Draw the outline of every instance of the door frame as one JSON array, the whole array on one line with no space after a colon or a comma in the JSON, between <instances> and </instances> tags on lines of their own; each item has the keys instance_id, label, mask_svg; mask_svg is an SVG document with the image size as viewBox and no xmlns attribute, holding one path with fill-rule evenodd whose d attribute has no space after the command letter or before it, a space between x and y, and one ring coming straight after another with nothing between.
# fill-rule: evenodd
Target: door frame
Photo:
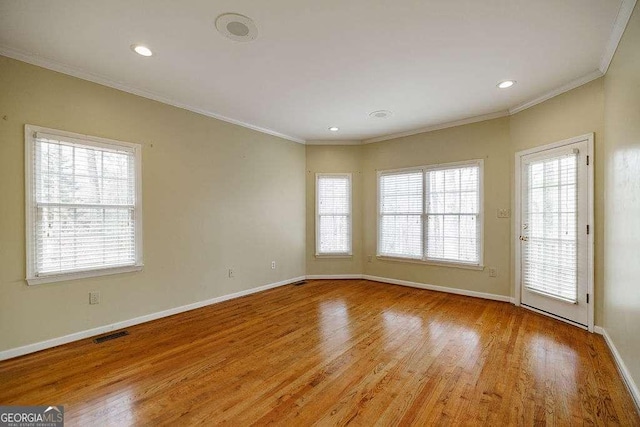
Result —
<instances>
[{"instance_id":1,"label":"door frame","mask_svg":"<svg viewBox=\"0 0 640 427\"><path fill-rule=\"evenodd\" d=\"M594 332L594 309L595 305L594 284L594 239L595 235L594 218L594 201L595 197L594 188L594 133L589 133L542 146L532 148L515 153L515 197L514 204L515 211L513 229L513 239L515 250L515 261L514 271L515 275L514 290L514 302L515 306L521 306L521 248L519 224L521 224L521 187L522 157L527 155L565 146L579 142L587 142L587 153L589 160L589 166L587 170L588 181L587 196L589 233L587 237L588 276L587 291L590 297L587 310L588 314L588 328L589 332ZM566 322L563 318L531 308L523 306L523 307Z\"/></svg>"}]
</instances>

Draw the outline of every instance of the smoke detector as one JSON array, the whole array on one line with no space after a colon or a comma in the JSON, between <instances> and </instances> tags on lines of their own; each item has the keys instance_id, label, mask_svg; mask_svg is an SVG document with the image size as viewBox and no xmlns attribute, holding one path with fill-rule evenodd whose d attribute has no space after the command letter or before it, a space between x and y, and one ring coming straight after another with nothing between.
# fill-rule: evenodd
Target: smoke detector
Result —
<instances>
[{"instance_id":1,"label":"smoke detector","mask_svg":"<svg viewBox=\"0 0 640 427\"><path fill-rule=\"evenodd\" d=\"M249 17L234 13L227 13L218 16L215 22L216 29L224 36L234 41L241 42L250 42L257 38L258 34L258 30L254 22Z\"/></svg>"},{"instance_id":2,"label":"smoke detector","mask_svg":"<svg viewBox=\"0 0 640 427\"><path fill-rule=\"evenodd\" d=\"M378 111L371 112L369 115L370 117L378 119L384 119L392 116L392 112L388 110L376 110Z\"/></svg>"}]
</instances>

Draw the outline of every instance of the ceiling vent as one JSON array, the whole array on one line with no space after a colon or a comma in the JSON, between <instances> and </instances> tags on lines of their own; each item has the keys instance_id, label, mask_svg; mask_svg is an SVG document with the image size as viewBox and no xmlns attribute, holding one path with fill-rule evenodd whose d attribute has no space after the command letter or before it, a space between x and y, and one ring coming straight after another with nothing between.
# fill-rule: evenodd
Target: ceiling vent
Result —
<instances>
[{"instance_id":1,"label":"ceiling vent","mask_svg":"<svg viewBox=\"0 0 640 427\"><path fill-rule=\"evenodd\" d=\"M370 113L369 116L376 119L384 119L392 116L392 112L388 110L379 110Z\"/></svg>"},{"instance_id":2,"label":"ceiling vent","mask_svg":"<svg viewBox=\"0 0 640 427\"><path fill-rule=\"evenodd\" d=\"M254 22L249 18L240 14L230 13L219 15L215 23L216 29L224 36L234 41L241 42L250 42L257 38L258 34L258 30Z\"/></svg>"}]
</instances>

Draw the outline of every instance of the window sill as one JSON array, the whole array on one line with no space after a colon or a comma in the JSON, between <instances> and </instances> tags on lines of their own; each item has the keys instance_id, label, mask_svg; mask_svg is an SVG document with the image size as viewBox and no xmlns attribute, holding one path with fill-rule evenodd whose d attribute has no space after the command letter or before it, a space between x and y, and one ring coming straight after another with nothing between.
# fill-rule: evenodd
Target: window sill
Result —
<instances>
[{"instance_id":1,"label":"window sill","mask_svg":"<svg viewBox=\"0 0 640 427\"><path fill-rule=\"evenodd\" d=\"M353 254L316 254L315 257L319 259L349 259L353 258Z\"/></svg>"},{"instance_id":2,"label":"window sill","mask_svg":"<svg viewBox=\"0 0 640 427\"><path fill-rule=\"evenodd\" d=\"M93 277L140 271L143 269L143 265L134 265L132 266L118 267L84 271L73 272L67 273L26 278L28 285L34 285L79 279Z\"/></svg>"},{"instance_id":3,"label":"window sill","mask_svg":"<svg viewBox=\"0 0 640 427\"><path fill-rule=\"evenodd\" d=\"M480 271L484 270L484 265L479 265L453 262L439 261L426 261L419 259L403 258L399 257L385 256L377 255L376 258L383 261L401 262L444 267L456 268L463 269Z\"/></svg>"}]
</instances>

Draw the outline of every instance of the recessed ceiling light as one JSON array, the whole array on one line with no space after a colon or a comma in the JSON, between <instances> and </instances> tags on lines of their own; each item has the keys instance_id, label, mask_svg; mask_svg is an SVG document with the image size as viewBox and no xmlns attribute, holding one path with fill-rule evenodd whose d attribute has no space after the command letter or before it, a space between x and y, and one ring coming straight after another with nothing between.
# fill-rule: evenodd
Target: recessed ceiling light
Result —
<instances>
[{"instance_id":1,"label":"recessed ceiling light","mask_svg":"<svg viewBox=\"0 0 640 427\"><path fill-rule=\"evenodd\" d=\"M338 127L332 126L333 127L329 127L329 130L333 132L337 132L339 129Z\"/></svg>"},{"instance_id":2,"label":"recessed ceiling light","mask_svg":"<svg viewBox=\"0 0 640 427\"><path fill-rule=\"evenodd\" d=\"M249 17L234 13L228 13L218 16L215 22L216 29L224 36L232 40L240 42L248 42L254 40L258 35L258 30L254 22Z\"/></svg>"},{"instance_id":3,"label":"recessed ceiling light","mask_svg":"<svg viewBox=\"0 0 640 427\"><path fill-rule=\"evenodd\" d=\"M387 110L376 110L378 111L371 112L369 115L370 117L378 119L382 119L390 117L393 113L391 111Z\"/></svg>"},{"instance_id":4,"label":"recessed ceiling light","mask_svg":"<svg viewBox=\"0 0 640 427\"><path fill-rule=\"evenodd\" d=\"M147 47L143 45L135 44L131 46L132 50L142 56L149 57L153 55L153 52Z\"/></svg>"},{"instance_id":5,"label":"recessed ceiling light","mask_svg":"<svg viewBox=\"0 0 640 427\"><path fill-rule=\"evenodd\" d=\"M510 87L514 85L517 82L513 80L505 80L507 81L503 81L498 84L497 87L501 89L505 89Z\"/></svg>"}]
</instances>

